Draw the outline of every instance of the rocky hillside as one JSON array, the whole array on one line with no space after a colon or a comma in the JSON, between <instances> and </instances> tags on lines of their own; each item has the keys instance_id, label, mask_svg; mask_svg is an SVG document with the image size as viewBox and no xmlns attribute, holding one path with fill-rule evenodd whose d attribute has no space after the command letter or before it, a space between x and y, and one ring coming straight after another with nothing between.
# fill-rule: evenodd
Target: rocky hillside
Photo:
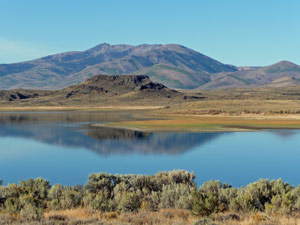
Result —
<instances>
[{"instance_id":1,"label":"rocky hillside","mask_svg":"<svg viewBox=\"0 0 300 225\"><path fill-rule=\"evenodd\" d=\"M95 97L98 98L123 98L130 97L128 98L137 97L144 97L144 98L156 96L171 98L177 97L182 95L179 91L172 90L161 84L151 81L148 76L144 75L97 75L77 85L70 86L69 88L63 89L60 93L66 95L66 98L72 98L88 96L90 99Z\"/></svg>"},{"instance_id":2,"label":"rocky hillside","mask_svg":"<svg viewBox=\"0 0 300 225\"><path fill-rule=\"evenodd\" d=\"M167 103L178 103L182 101L197 100L204 98L199 94L191 94L185 95L184 93L174 90L168 88L162 84L151 81L149 77L145 75L97 75L77 85L73 85L64 89L55 91L27 90L21 89L0 91L0 103L4 104L9 103L9 104L34 105L83 105L94 104L115 105L122 104L129 105L133 104L137 106L146 104L155 105L159 105Z\"/></svg>"},{"instance_id":3,"label":"rocky hillside","mask_svg":"<svg viewBox=\"0 0 300 225\"><path fill-rule=\"evenodd\" d=\"M173 44L165 45L140 45L138 46L101 44L85 51L73 52L68 52L49 56L26 62L10 64L0 64L0 89L14 89L18 88L35 89L61 89L81 82L93 76L100 74L108 74L112 75L127 74L143 74L147 75L154 81L159 82L171 88L196 88L210 80L209 73L228 72L232 72L238 70L235 67L223 64L200 53L180 45Z\"/></svg>"}]
</instances>

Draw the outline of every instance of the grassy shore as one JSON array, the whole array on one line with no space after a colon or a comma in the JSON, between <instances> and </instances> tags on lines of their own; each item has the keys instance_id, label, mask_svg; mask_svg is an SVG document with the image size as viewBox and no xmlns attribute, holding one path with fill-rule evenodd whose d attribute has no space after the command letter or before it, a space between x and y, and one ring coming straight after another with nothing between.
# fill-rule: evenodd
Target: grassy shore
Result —
<instances>
[{"instance_id":1,"label":"grassy shore","mask_svg":"<svg viewBox=\"0 0 300 225\"><path fill-rule=\"evenodd\" d=\"M173 102L169 104L156 105L157 102L134 102L118 104L101 104L85 105L83 101L78 105L65 105L43 106L22 105L23 103L12 105L4 105L0 106L0 112L49 111L80 111L105 112L110 111L123 112L128 112L135 115L133 120L128 121L105 123L103 126L148 131L196 132L221 131L244 131L266 129L300 129L300 100L296 99L271 99L267 99L277 95L273 93L269 96L264 96L265 92L259 92L253 97L247 98L248 92L241 97L237 97L236 92L225 91L221 92L209 92L204 100L181 102Z\"/></svg>"},{"instance_id":2,"label":"grassy shore","mask_svg":"<svg viewBox=\"0 0 300 225\"><path fill-rule=\"evenodd\" d=\"M229 131L251 131L265 129L300 129L300 114L293 110L280 111L276 103L276 110L262 111L250 104L249 107L253 107L252 110L247 109L241 110L228 110L230 104L226 101L223 105L219 104L219 108L214 109L202 104L213 104L211 103L201 103L190 103L186 105L175 105L170 107L154 106L52 106L22 107L0 107L0 112L54 112L58 111L83 112L127 112L135 115L133 120L117 122L111 122L103 124L96 124L93 126L101 126L155 132L206 132ZM242 109L242 106L233 106ZM242 104L239 101L238 105ZM214 105L218 105L216 102Z\"/></svg>"},{"instance_id":3,"label":"grassy shore","mask_svg":"<svg viewBox=\"0 0 300 225\"><path fill-rule=\"evenodd\" d=\"M249 131L265 129L300 129L300 116L296 115L274 116L251 115L253 114L235 116L221 115L184 115L170 114L168 115L157 115L158 119L141 120L116 122L96 125L94 126L102 126L147 131L157 131L164 132L169 131L174 132L178 131L187 132L232 131Z\"/></svg>"}]
</instances>

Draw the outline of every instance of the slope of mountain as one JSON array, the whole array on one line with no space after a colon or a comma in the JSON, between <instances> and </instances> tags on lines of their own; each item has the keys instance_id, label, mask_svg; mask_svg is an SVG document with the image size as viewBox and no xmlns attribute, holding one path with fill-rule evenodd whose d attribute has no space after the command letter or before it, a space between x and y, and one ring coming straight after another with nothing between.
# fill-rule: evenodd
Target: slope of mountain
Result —
<instances>
[{"instance_id":1,"label":"slope of mountain","mask_svg":"<svg viewBox=\"0 0 300 225\"><path fill-rule=\"evenodd\" d=\"M79 84L68 87L61 90L26 90L22 89L10 90L4 90L0 91L0 104L19 105L37 105L41 106L60 105L79 105L100 104L101 106L106 105L131 105L133 104L137 106L148 105L156 105L156 106L174 103L178 103L182 101L202 99L203 97L196 94L194 95L190 94L186 95L184 93L174 90L168 88L162 84L151 81L148 76L144 75L97 75Z\"/></svg>"},{"instance_id":2,"label":"slope of mountain","mask_svg":"<svg viewBox=\"0 0 300 225\"><path fill-rule=\"evenodd\" d=\"M300 66L287 61L281 61L281 62L274 64L270 66L262 67L249 67L246 69L240 69L239 71L231 72L226 72L211 74L210 78L211 80L203 85L199 86L203 89L222 88L229 88L252 87L268 86L273 87L281 87L297 85L300 83Z\"/></svg>"},{"instance_id":3,"label":"slope of mountain","mask_svg":"<svg viewBox=\"0 0 300 225\"><path fill-rule=\"evenodd\" d=\"M33 89L59 89L67 87L71 85L80 83L88 78L98 74L108 74L112 75L129 74L146 74L155 81L163 84L171 88L195 88L211 80L209 79L209 73L230 72L238 71L236 67L223 64L217 61L186 47L174 44L162 45L141 45L137 46L123 45L110 45L105 43L85 51L69 52L48 56L31 61L11 64L0 64L0 89L14 89L18 88Z\"/></svg>"}]
</instances>

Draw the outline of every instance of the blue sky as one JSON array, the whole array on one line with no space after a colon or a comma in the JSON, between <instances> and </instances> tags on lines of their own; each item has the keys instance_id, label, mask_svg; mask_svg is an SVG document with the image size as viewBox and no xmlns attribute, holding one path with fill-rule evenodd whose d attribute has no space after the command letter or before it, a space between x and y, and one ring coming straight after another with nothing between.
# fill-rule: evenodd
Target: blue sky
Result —
<instances>
[{"instance_id":1,"label":"blue sky","mask_svg":"<svg viewBox=\"0 0 300 225\"><path fill-rule=\"evenodd\" d=\"M300 1L294 0L144 0L0 0L0 63L10 63L28 60L47 55L61 52L87 49L104 42L112 44L129 44L136 45L146 43L176 43L186 46L225 63L239 66L254 65L268 65L283 60L288 60L300 65Z\"/></svg>"}]
</instances>

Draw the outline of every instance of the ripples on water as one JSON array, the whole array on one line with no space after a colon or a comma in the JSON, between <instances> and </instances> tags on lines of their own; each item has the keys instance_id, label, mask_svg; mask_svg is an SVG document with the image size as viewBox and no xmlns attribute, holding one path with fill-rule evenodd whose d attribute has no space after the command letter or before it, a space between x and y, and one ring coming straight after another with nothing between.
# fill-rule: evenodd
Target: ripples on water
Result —
<instances>
[{"instance_id":1,"label":"ripples on water","mask_svg":"<svg viewBox=\"0 0 300 225\"><path fill-rule=\"evenodd\" d=\"M299 160L300 132L295 130L286 130L254 132L200 133L153 133L119 129L95 127L89 126L93 123L103 123L111 121L131 120L132 114L128 113L116 113L61 112L57 113L0 113L0 178L6 182L17 182L23 179L41 177L50 180L52 184L59 183L71 185L78 184L84 184L89 173L102 171L112 173L133 173L152 174L163 170L184 169L190 171L194 171L197 176L196 180L198 184L211 179L217 179L238 186L245 185L260 178L267 178L276 179L281 177L286 181L295 185L299 183L297 172L300 168Z\"/></svg>"}]
</instances>

